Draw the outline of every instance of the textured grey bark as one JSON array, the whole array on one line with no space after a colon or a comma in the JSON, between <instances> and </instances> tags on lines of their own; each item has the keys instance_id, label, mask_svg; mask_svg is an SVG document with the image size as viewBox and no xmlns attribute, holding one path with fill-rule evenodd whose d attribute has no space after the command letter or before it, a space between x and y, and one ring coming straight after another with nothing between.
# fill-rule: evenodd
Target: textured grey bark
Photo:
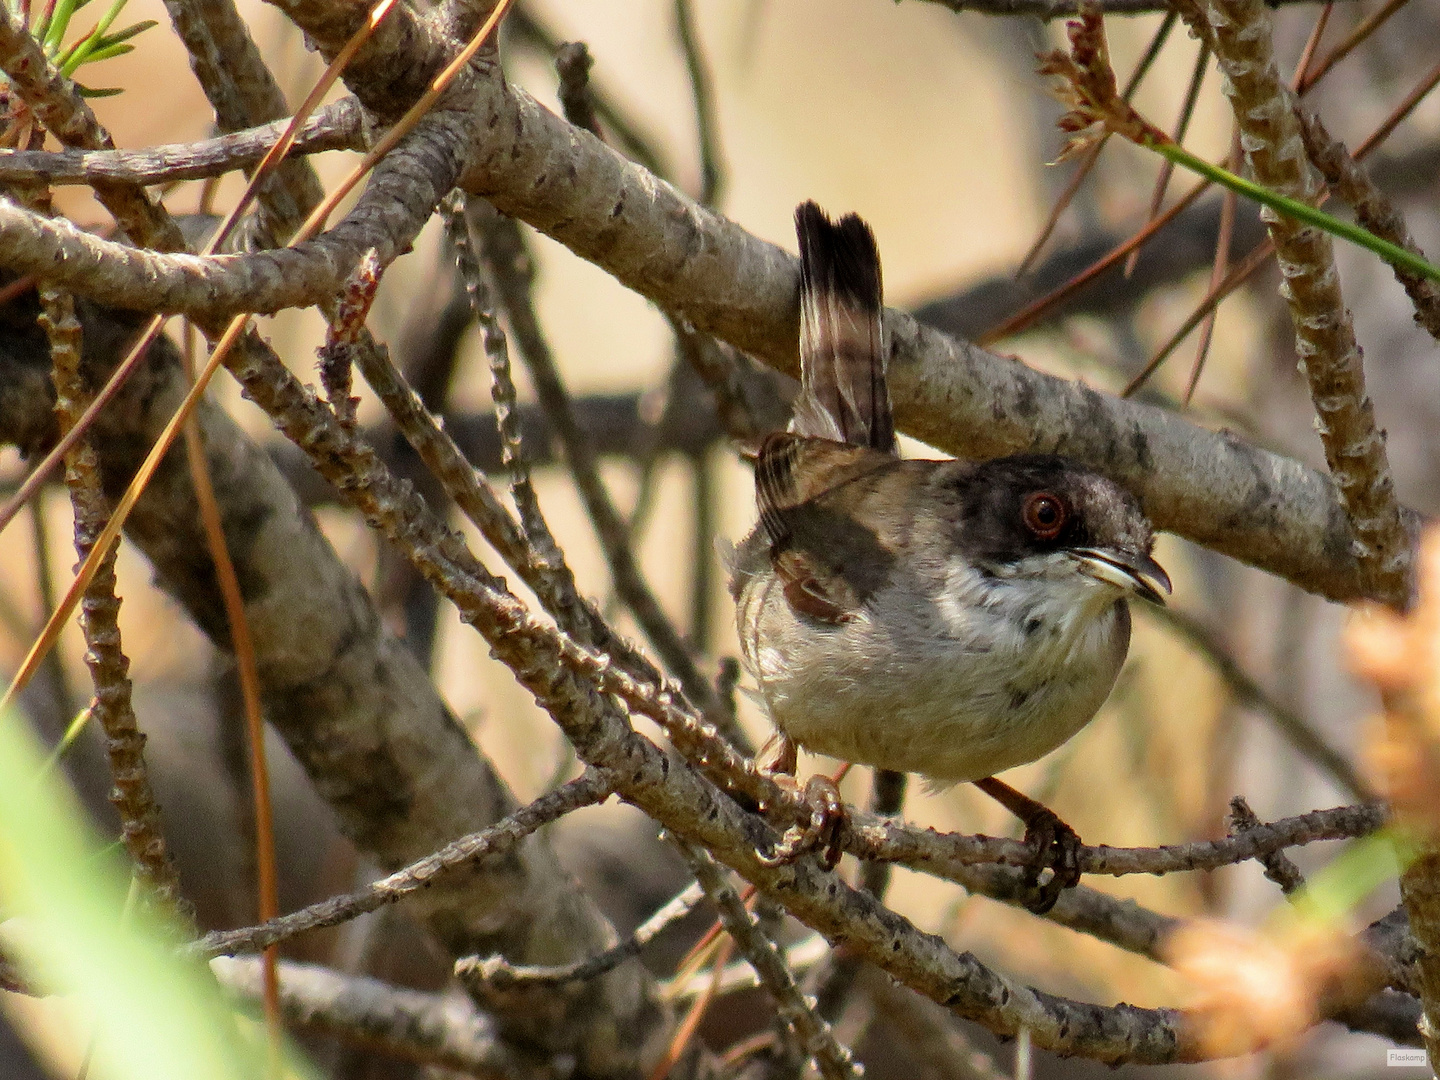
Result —
<instances>
[{"instance_id":1,"label":"textured grey bark","mask_svg":"<svg viewBox=\"0 0 1440 1080\"><path fill-rule=\"evenodd\" d=\"M232 169L255 166L286 129L289 118L198 142L155 146L136 150L80 150L48 151L0 150L0 181L40 180L52 184L84 184L96 179L125 180L146 185L220 175ZM319 110L302 125L291 151L291 156L341 149L362 149L362 113L355 99L345 98Z\"/></svg>"},{"instance_id":2,"label":"textured grey bark","mask_svg":"<svg viewBox=\"0 0 1440 1080\"><path fill-rule=\"evenodd\" d=\"M1354 534L1353 548L1365 592L1402 609L1410 600L1413 539L1395 495L1383 433L1376 424L1373 405L1367 394L1362 353L1342 296L1330 235L1266 208L1262 209L1283 281L1280 291L1290 308L1300 366L1308 381L1325 456ZM1272 45L1272 18L1263 0L1209 0L1202 24L1189 9L1180 12L1211 47L1224 78L1223 88L1232 105L1247 166L1257 182L1289 198L1314 205L1323 190L1323 180L1307 156L1294 97L1279 76Z\"/></svg>"}]
</instances>

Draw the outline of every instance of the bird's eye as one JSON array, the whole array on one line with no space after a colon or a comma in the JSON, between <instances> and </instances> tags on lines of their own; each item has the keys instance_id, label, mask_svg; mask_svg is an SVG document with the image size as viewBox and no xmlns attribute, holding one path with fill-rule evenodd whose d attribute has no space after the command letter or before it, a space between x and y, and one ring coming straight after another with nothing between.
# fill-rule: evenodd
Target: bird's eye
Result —
<instances>
[{"instance_id":1,"label":"bird's eye","mask_svg":"<svg viewBox=\"0 0 1440 1080\"><path fill-rule=\"evenodd\" d=\"M1058 497L1047 492L1037 492L1026 497L1022 512L1022 519L1027 529L1038 538L1047 540L1052 539L1060 533L1066 523L1068 515L1065 505Z\"/></svg>"}]
</instances>

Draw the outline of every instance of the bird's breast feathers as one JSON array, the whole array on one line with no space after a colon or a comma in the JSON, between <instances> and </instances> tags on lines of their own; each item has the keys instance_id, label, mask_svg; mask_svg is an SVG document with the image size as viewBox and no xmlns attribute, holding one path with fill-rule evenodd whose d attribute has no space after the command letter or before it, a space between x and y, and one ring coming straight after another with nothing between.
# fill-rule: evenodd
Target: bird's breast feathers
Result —
<instances>
[{"instance_id":1,"label":"bird's breast feathers","mask_svg":"<svg viewBox=\"0 0 1440 1080\"><path fill-rule=\"evenodd\" d=\"M770 572L755 573L741 584L738 614L745 661L777 726L809 750L850 761L924 775L939 785L980 778L1040 757L1071 737L1093 717L1112 687L1129 643L1129 610L1115 591L1059 562L1010 577L984 571L958 558L936 569L944 582L897 581L873 596L850 622L821 631L791 608Z\"/></svg>"}]
</instances>

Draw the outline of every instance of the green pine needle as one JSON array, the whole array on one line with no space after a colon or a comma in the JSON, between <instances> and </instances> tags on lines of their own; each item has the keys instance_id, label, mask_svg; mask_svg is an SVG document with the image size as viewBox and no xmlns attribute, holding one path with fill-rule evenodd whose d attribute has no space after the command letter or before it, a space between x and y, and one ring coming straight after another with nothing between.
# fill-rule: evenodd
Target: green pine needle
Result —
<instances>
[{"instance_id":1,"label":"green pine needle","mask_svg":"<svg viewBox=\"0 0 1440 1080\"><path fill-rule=\"evenodd\" d=\"M1175 164L1186 168L1224 187L1305 224L1316 227L1371 251L1392 265L1440 283L1440 269L1415 254L1372 233L1362 227L1335 217L1307 204L1289 198L1195 156L1176 143L1155 143L1146 145Z\"/></svg>"}]
</instances>

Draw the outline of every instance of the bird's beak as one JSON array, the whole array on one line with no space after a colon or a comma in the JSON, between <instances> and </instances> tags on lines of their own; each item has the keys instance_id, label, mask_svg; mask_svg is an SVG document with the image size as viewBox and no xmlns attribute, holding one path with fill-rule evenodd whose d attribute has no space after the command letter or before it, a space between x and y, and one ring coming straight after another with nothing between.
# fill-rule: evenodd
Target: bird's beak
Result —
<instances>
[{"instance_id":1,"label":"bird's beak","mask_svg":"<svg viewBox=\"0 0 1440 1080\"><path fill-rule=\"evenodd\" d=\"M1172 584L1165 570L1148 554L1091 548L1075 549L1070 553L1083 572L1158 605L1166 605L1161 590L1166 594L1172 593Z\"/></svg>"}]
</instances>

